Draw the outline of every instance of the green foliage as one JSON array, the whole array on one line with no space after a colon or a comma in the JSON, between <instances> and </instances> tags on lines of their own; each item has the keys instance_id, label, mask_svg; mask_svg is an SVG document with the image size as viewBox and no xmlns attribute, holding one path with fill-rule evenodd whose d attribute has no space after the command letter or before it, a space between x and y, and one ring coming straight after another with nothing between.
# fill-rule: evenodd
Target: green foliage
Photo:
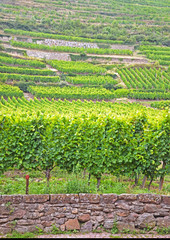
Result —
<instances>
[{"instance_id":1,"label":"green foliage","mask_svg":"<svg viewBox=\"0 0 170 240\"><path fill-rule=\"evenodd\" d=\"M151 107L161 109L166 109L170 108L170 100L165 100L167 101L163 101L155 102L151 103Z\"/></svg>"},{"instance_id":2,"label":"green foliage","mask_svg":"<svg viewBox=\"0 0 170 240\"><path fill-rule=\"evenodd\" d=\"M23 92L18 88L19 87L13 86L2 84L0 84L0 96L9 97L13 97L13 96L17 97L21 97L23 96Z\"/></svg>"},{"instance_id":3,"label":"green foliage","mask_svg":"<svg viewBox=\"0 0 170 240\"><path fill-rule=\"evenodd\" d=\"M45 68L46 66L45 64L39 61L35 60L27 60L14 58L10 57L0 56L0 63L4 63L14 65L18 65L30 67L39 68Z\"/></svg>"},{"instance_id":4,"label":"green foliage","mask_svg":"<svg viewBox=\"0 0 170 240\"><path fill-rule=\"evenodd\" d=\"M93 64L82 62L77 62L65 61L53 60L48 63L53 67L60 71L66 73L64 72L71 73L89 73L93 74L97 73L98 74L102 74L106 72L106 69L98 66L94 66Z\"/></svg>"},{"instance_id":5,"label":"green foliage","mask_svg":"<svg viewBox=\"0 0 170 240\"><path fill-rule=\"evenodd\" d=\"M113 224L113 226L111 230L112 235L113 234L117 234L119 231L117 227L117 224L116 219Z\"/></svg>"},{"instance_id":6,"label":"green foliage","mask_svg":"<svg viewBox=\"0 0 170 240\"><path fill-rule=\"evenodd\" d=\"M53 98L56 99L60 98L61 99L110 99L114 97L114 94L110 91L104 88L97 88L79 87L61 87L63 88L57 87L52 87L34 86L30 86L28 89L28 91L34 95L34 96L42 98L43 97Z\"/></svg>"},{"instance_id":7,"label":"green foliage","mask_svg":"<svg viewBox=\"0 0 170 240\"><path fill-rule=\"evenodd\" d=\"M7 66L0 66L0 72L3 73L17 73L21 74L36 75L42 75L46 76L51 75L51 76L56 74L53 71L49 70L42 69L41 71L41 69L37 69L23 68L12 67L10 66L11 67Z\"/></svg>"},{"instance_id":8,"label":"green foliage","mask_svg":"<svg viewBox=\"0 0 170 240\"><path fill-rule=\"evenodd\" d=\"M60 230L58 230L60 229L56 227L54 223L52 226L52 228L51 233L54 234L59 234L64 233Z\"/></svg>"},{"instance_id":9,"label":"green foliage","mask_svg":"<svg viewBox=\"0 0 170 240\"><path fill-rule=\"evenodd\" d=\"M37 169L45 171L50 170L57 166L70 172L74 171L76 165L80 170L86 168L89 173L97 178L101 178L103 173L110 173L116 175L124 175L137 173L141 173L145 175L149 178L153 178L166 175L168 170L169 160L168 156L169 152L169 134L170 124L168 112L163 112L157 115L159 111L152 109L143 108L143 112L139 113L135 112L140 110L139 105L115 105L115 109L112 114L106 108L112 107L112 103L106 103L104 102L95 104L87 102L83 103L80 101L69 103L65 101L56 102L56 107L54 101L51 102L55 110L50 109L50 101L46 100L42 100L43 105L36 99L29 102L23 99L9 99L6 102L2 97L1 102L1 112L3 113L0 118L1 125L0 130L0 172L6 171L9 167L28 170L33 169ZM84 185L80 186L75 181L66 187L79 189L83 188L87 191ZM158 168L163 161L168 166L164 169ZM87 114L82 108L83 105L87 106ZM34 104L37 109L38 105L40 110L33 111ZM82 109L81 115L76 106ZM65 108L65 115L63 112L62 103ZM97 105L98 107L97 111L94 110ZM23 105L23 109L18 107ZM32 111L29 107L32 106ZM47 114L44 114L45 110Z\"/></svg>"},{"instance_id":10,"label":"green foliage","mask_svg":"<svg viewBox=\"0 0 170 240\"><path fill-rule=\"evenodd\" d=\"M135 90L123 89L119 89L115 90L111 89L112 94L113 92L112 98L119 98L124 97L132 99L147 99L154 100L165 99L170 99L170 92L166 91L156 90Z\"/></svg>"},{"instance_id":11,"label":"green foliage","mask_svg":"<svg viewBox=\"0 0 170 240\"><path fill-rule=\"evenodd\" d=\"M30 85L33 86L31 85L35 86L35 83L33 82L18 82L13 85L16 86L20 88L20 90L22 90L24 92L29 92L27 89Z\"/></svg>"},{"instance_id":12,"label":"green foliage","mask_svg":"<svg viewBox=\"0 0 170 240\"><path fill-rule=\"evenodd\" d=\"M170 227L167 228L163 227L157 227L156 232L157 230L157 233L162 235L166 234L170 234Z\"/></svg>"},{"instance_id":13,"label":"green foliage","mask_svg":"<svg viewBox=\"0 0 170 240\"><path fill-rule=\"evenodd\" d=\"M105 43L107 46L109 42L111 44L118 43L122 44L122 41L116 42L118 41L111 40L97 39L87 38L71 36L60 35L52 34L41 32L35 32L27 31L12 29L4 29L4 32L9 34L13 34L26 36L37 37L44 38L57 39L73 41L84 42L104 43Z\"/></svg>"},{"instance_id":14,"label":"green foliage","mask_svg":"<svg viewBox=\"0 0 170 240\"><path fill-rule=\"evenodd\" d=\"M169 66L170 64L170 47L155 46L151 46L143 45L144 46L140 46L139 49L142 52L140 53L144 53L147 57L148 58L152 60L159 61L160 66L161 65L165 65Z\"/></svg>"},{"instance_id":15,"label":"green foliage","mask_svg":"<svg viewBox=\"0 0 170 240\"><path fill-rule=\"evenodd\" d=\"M137 44L141 43L146 44L161 44L169 46L169 7L167 1L155 0L156 1L146 0L143 2L136 0L133 1L129 0L124 1L124 0L107 1L106 3L100 0L89 0L87 4L83 4L82 1L71 1L67 0L63 1L37 0L28 6L24 1L18 6L11 4L1 4L1 11L8 21L1 20L1 29L8 28L5 33L12 34L30 36L41 38L45 38L60 39L72 41L95 42L110 44L118 43L121 44ZM44 9L44 2L46 6Z\"/></svg>"},{"instance_id":16,"label":"green foliage","mask_svg":"<svg viewBox=\"0 0 170 240\"><path fill-rule=\"evenodd\" d=\"M34 95L34 96L42 98L43 97L58 99L97 99L95 100L103 99L110 99L126 97L126 98L143 99L170 99L170 92L146 92L138 90L118 89L114 90L114 88L108 89L102 87L102 86L97 88L91 87L86 86L88 87L67 86L63 86L62 88L58 86L29 86L28 91Z\"/></svg>"},{"instance_id":17,"label":"green foliage","mask_svg":"<svg viewBox=\"0 0 170 240\"><path fill-rule=\"evenodd\" d=\"M19 238L27 238L25 239L30 238L35 238L36 234L35 236L35 233L27 232L22 234L16 231L14 231L10 234L7 234L7 238L14 238L18 239Z\"/></svg>"},{"instance_id":18,"label":"green foliage","mask_svg":"<svg viewBox=\"0 0 170 240\"><path fill-rule=\"evenodd\" d=\"M33 75L18 74L12 73L0 73L0 79L6 82L8 80L18 81L23 82L33 82L37 83L38 82L43 82L41 83L46 82L44 83L48 82L53 83L58 82L60 81L60 77L58 76L49 76ZM40 73L41 75L41 72Z\"/></svg>"},{"instance_id":19,"label":"green foliage","mask_svg":"<svg viewBox=\"0 0 170 240\"><path fill-rule=\"evenodd\" d=\"M74 77L67 77L66 80L68 82L75 84L93 85L97 85L110 84L114 85L117 84L117 81L115 80L110 76L100 76L96 75L92 76L82 76L78 75Z\"/></svg>"},{"instance_id":20,"label":"green foliage","mask_svg":"<svg viewBox=\"0 0 170 240\"><path fill-rule=\"evenodd\" d=\"M161 69L162 68L156 69L157 68L138 67L140 68L135 67L127 68L128 67L120 69L117 70L121 78L128 88L139 89L147 89L145 90L156 89L169 90L169 82L170 84L169 72Z\"/></svg>"},{"instance_id":21,"label":"green foliage","mask_svg":"<svg viewBox=\"0 0 170 240\"><path fill-rule=\"evenodd\" d=\"M51 46L40 44L23 42L11 41L11 45L15 47L19 47L33 49L47 50L50 51L63 52L80 53L80 54L84 53L93 54L107 54L112 55L110 54L121 55L133 55L133 53L131 50L125 49L126 50L118 49L113 49L91 48L86 48L86 49L78 47L59 46Z\"/></svg>"},{"instance_id":22,"label":"green foliage","mask_svg":"<svg viewBox=\"0 0 170 240\"><path fill-rule=\"evenodd\" d=\"M66 188L66 193L69 193L67 194L72 193L76 194L83 193L88 193L92 192L92 188L89 186L88 185L87 181L81 180L76 178L71 180L70 180L66 183L65 190Z\"/></svg>"}]
</instances>

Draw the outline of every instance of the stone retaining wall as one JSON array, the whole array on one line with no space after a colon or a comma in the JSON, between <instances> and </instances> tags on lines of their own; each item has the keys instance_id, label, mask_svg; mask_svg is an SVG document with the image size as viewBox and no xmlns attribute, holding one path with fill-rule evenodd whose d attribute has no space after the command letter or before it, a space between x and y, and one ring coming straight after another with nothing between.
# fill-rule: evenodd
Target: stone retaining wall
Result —
<instances>
[{"instance_id":1,"label":"stone retaining wall","mask_svg":"<svg viewBox=\"0 0 170 240\"><path fill-rule=\"evenodd\" d=\"M43 231L48 232L52 229L53 225L59 228L63 231L76 229L85 232L89 232L102 226L106 229L112 229L114 223L117 222L117 226L119 230L126 229L134 230L143 229L147 227L156 228L157 226L162 227L168 227L170 222L169 212L170 208L170 196L157 195L151 194L140 194L136 195L126 194L117 195L113 194L58 194L54 195L0 195L0 233L5 234L15 229L17 231L21 233L35 231L37 227L43 229Z\"/></svg>"},{"instance_id":2,"label":"stone retaining wall","mask_svg":"<svg viewBox=\"0 0 170 240\"><path fill-rule=\"evenodd\" d=\"M70 41L60 40L50 39L47 39L43 40L37 40L36 43L38 44L42 44L50 46L61 46L72 47L87 48L99 48L97 44L95 43L80 42Z\"/></svg>"},{"instance_id":3,"label":"stone retaining wall","mask_svg":"<svg viewBox=\"0 0 170 240\"><path fill-rule=\"evenodd\" d=\"M9 41L13 39L15 41L21 41L25 42L32 43L42 44L50 46L64 46L71 47L88 48L99 48L98 44L96 43L84 42L70 41L66 40L50 39L38 39L40 40L33 39L30 37L20 37L4 35L3 37L1 34L0 39L2 41ZM110 45L111 49L125 49L134 51L134 46L118 44L112 44Z\"/></svg>"},{"instance_id":4,"label":"stone retaining wall","mask_svg":"<svg viewBox=\"0 0 170 240\"><path fill-rule=\"evenodd\" d=\"M41 58L45 58L47 60L58 60L71 61L70 55L68 53L54 52L41 51L35 50L26 50L27 56L32 57Z\"/></svg>"}]
</instances>

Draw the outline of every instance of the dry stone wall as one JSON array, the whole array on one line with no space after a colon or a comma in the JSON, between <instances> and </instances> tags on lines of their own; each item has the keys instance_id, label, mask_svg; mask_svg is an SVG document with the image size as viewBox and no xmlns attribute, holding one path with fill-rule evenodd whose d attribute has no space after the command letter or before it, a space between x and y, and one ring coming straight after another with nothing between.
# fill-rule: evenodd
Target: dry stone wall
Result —
<instances>
[{"instance_id":1,"label":"dry stone wall","mask_svg":"<svg viewBox=\"0 0 170 240\"><path fill-rule=\"evenodd\" d=\"M43 39L36 40L38 39L33 39L30 37L18 37L14 36L14 37L6 35L1 35L0 38L1 41L9 41L13 39L15 41L22 41L24 42L42 44L50 46L64 46L71 47L88 48L99 48L98 44L96 43L84 42L70 41L66 40L48 39ZM134 51L134 46L128 45L116 44L112 44L110 45L111 49L125 49Z\"/></svg>"},{"instance_id":2,"label":"dry stone wall","mask_svg":"<svg viewBox=\"0 0 170 240\"><path fill-rule=\"evenodd\" d=\"M50 195L0 195L0 233L5 234L14 230L15 230L21 233L30 232L37 230L36 226L46 232L51 232L53 225L54 225L63 231L72 230L76 229L82 232L89 232L102 226L106 229L112 229L114 223L116 222L119 230L126 229L134 230L143 229L147 227L155 228L158 227L168 227L170 222L170 217L169 213L170 209L170 196L149 194L140 194L136 195L126 194L117 195L113 194L54 194Z\"/></svg>"},{"instance_id":3,"label":"dry stone wall","mask_svg":"<svg viewBox=\"0 0 170 240\"><path fill-rule=\"evenodd\" d=\"M95 43L79 42L72 41L58 40L50 39L46 39L44 40L37 40L36 44L37 43L38 44L42 44L50 46L61 46L72 47L87 48L99 48L97 44Z\"/></svg>"},{"instance_id":4,"label":"dry stone wall","mask_svg":"<svg viewBox=\"0 0 170 240\"><path fill-rule=\"evenodd\" d=\"M27 56L32 57L38 58L42 58L48 60L55 60L53 59L58 60L71 61L70 55L68 53L52 52L43 51L31 50L26 50Z\"/></svg>"}]
</instances>

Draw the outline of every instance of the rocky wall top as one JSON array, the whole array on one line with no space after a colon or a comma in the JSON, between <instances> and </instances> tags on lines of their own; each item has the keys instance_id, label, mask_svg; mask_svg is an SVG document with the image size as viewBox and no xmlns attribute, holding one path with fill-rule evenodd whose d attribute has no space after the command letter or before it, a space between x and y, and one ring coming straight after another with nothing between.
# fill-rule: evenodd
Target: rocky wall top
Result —
<instances>
[{"instance_id":1,"label":"rocky wall top","mask_svg":"<svg viewBox=\"0 0 170 240\"><path fill-rule=\"evenodd\" d=\"M22 233L36 231L37 227L45 232L50 232L54 226L58 228L62 231L69 230L79 230L83 232L90 232L96 229L100 229L102 227L106 229L112 229L115 222L118 230L128 229L138 231L148 227L153 230L159 227L168 228L170 221L170 196L150 194L123 194L119 195L113 194L85 194L67 194L23 195L0 195L0 233L5 234L14 230Z\"/></svg>"}]
</instances>

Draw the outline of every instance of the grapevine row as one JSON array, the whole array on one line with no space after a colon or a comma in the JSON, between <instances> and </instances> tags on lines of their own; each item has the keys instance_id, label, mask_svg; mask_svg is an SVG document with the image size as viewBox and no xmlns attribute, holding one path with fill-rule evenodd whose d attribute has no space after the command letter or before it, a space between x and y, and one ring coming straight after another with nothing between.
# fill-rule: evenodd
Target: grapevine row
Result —
<instances>
[{"instance_id":1,"label":"grapevine row","mask_svg":"<svg viewBox=\"0 0 170 240\"><path fill-rule=\"evenodd\" d=\"M61 35L51 34L39 32L27 31L12 29L4 29L4 32L10 34L26 36L36 37L41 38L58 39L65 40L74 41L83 42L87 42L100 43L115 44L113 43L120 44L124 42L122 41L106 40L102 39L98 39L86 38L70 36Z\"/></svg>"},{"instance_id":2,"label":"grapevine row","mask_svg":"<svg viewBox=\"0 0 170 240\"><path fill-rule=\"evenodd\" d=\"M31 49L45 50L59 52L63 52L80 53L97 54L107 54L112 55L110 54L121 55L133 55L133 53L131 50L125 49L106 49L90 48L86 48L86 49L78 47L57 46L50 46L42 44L31 43L16 41L11 41L11 45L17 47L19 47Z\"/></svg>"},{"instance_id":3,"label":"grapevine row","mask_svg":"<svg viewBox=\"0 0 170 240\"><path fill-rule=\"evenodd\" d=\"M23 96L23 92L17 87L15 86L11 86L3 84L0 84L0 96L9 97L14 97L12 96L17 97L21 97Z\"/></svg>"},{"instance_id":4,"label":"grapevine row","mask_svg":"<svg viewBox=\"0 0 170 240\"><path fill-rule=\"evenodd\" d=\"M101 88L79 87L62 87L64 88L58 87L54 87L34 86L30 86L27 90L35 96L40 98L44 97L51 98L59 99L57 98L66 99L91 99L95 100L104 99L111 99L123 97L138 99L170 99L170 92L166 92L156 91L151 92L136 90L121 89L113 90L108 90L104 88L100 87Z\"/></svg>"},{"instance_id":5,"label":"grapevine row","mask_svg":"<svg viewBox=\"0 0 170 240\"><path fill-rule=\"evenodd\" d=\"M5 73L0 73L0 79L3 79L7 81L7 80L27 82L58 82L60 81L60 77L58 76L49 76L33 75L27 75L21 74Z\"/></svg>"},{"instance_id":6,"label":"grapevine row","mask_svg":"<svg viewBox=\"0 0 170 240\"><path fill-rule=\"evenodd\" d=\"M159 167L163 161L168 166L169 162L168 154L169 152L169 117L166 112L142 107L143 111L140 113L134 113L141 107L134 104L124 105L116 104L113 108L119 107L116 112L110 109L106 115L106 110L102 113L100 107L98 110L101 114L97 114L95 110L96 106L95 103L90 103L93 112L89 114L88 112L78 113L73 109L76 104L83 106L84 103L69 103L70 108L67 108L67 112L63 115L62 106L66 101L62 104L58 103L58 112L52 112L47 114L42 111L34 111L29 107L34 104L38 105L38 100L32 101L28 103L28 107L24 111L17 108L17 103L21 104L25 104L26 100L20 99L21 101L14 99L8 99L8 101L1 99L0 106L0 122L1 122L0 135L1 148L0 155L0 172L2 173L10 168L14 168L18 169L22 168L27 169L51 170L55 165L70 172L78 165L82 169L86 168L89 173L100 179L103 173L110 173L118 176L122 175L143 174L152 180L156 177L163 176L167 173L168 168L163 170ZM101 103L101 105L106 105L109 103ZM44 106L47 104L43 101ZM76 114L71 113L75 111Z\"/></svg>"},{"instance_id":7,"label":"grapevine row","mask_svg":"<svg viewBox=\"0 0 170 240\"><path fill-rule=\"evenodd\" d=\"M45 68L46 66L46 64L36 60L27 60L14 58L10 57L6 57L0 56L0 63L10 64L14 65L18 65L30 67L39 68Z\"/></svg>"},{"instance_id":8,"label":"grapevine row","mask_svg":"<svg viewBox=\"0 0 170 240\"><path fill-rule=\"evenodd\" d=\"M55 75L53 71L45 69L36 69L26 68L22 68L7 66L0 66L0 72L3 73L16 73L30 75L42 75L46 76L51 75L49 76Z\"/></svg>"},{"instance_id":9,"label":"grapevine row","mask_svg":"<svg viewBox=\"0 0 170 240\"><path fill-rule=\"evenodd\" d=\"M102 74L106 72L106 69L98 66L94 66L93 64L82 62L62 61L64 60L50 60L52 61L48 61L51 66L62 72L73 73L91 73L93 74L98 73Z\"/></svg>"},{"instance_id":10,"label":"grapevine row","mask_svg":"<svg viewBox=\"0 0 170 240\"><path fill-rule=\"evenodd\" d=\"M160 69L152 68L123 68L117 70L121 78L128 88L141 89L151 89L153 88L158 89L162 89L169 90L170 86L169 76L169 72L164 71Z\"/></svg>"}]
</instances>

